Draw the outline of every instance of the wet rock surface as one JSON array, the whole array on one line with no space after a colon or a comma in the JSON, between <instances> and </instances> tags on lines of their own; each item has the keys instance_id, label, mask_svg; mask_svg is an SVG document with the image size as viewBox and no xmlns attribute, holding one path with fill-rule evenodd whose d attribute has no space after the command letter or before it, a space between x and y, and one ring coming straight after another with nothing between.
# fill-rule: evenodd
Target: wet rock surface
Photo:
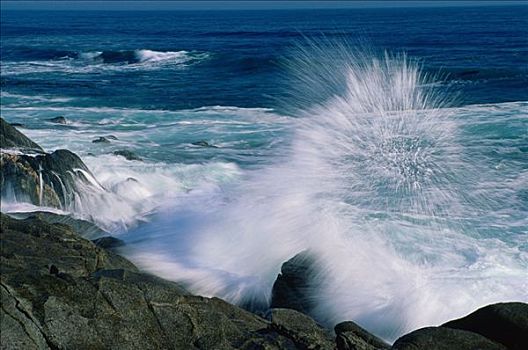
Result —
<instances>
[{"instance_id":1,"label":"wet rock surface","mask_svg":"<svg viewBox=\"0 0 528 350\"><path fill-rule=\"evenodd\" d=\"M94 177L80 158L71 151L63 149L49 153L45 153L40 146L0 118L0 122L2 130L1 139L1 146L4 151L0 153L0 175L1 195L3 199L9 198L19 202L24 202L46 207L65 208L74 202L79 181L89 186L95 185L86 177Z\"/></svg>"},{"instance_id":2,"label":"wet rock surface","mask_svg":"<svg viewBox=\"0 0 528 350\"><path fill-rule=\"evenodd\" d=\"M204 140L199 140L201 141L192 142L192 145L197 146L208 148L218 148L218 146L216 146Z\"/></svg>"},{"instance_id":3,"label":"wet rock surface","mask_svg":"<svg viewBox=\"0 0 528 350\"><path fill-rule=\"evenodd\" d=\"M272 289L272 293L271 308L286 308L293 309L306 314L310 313L315 305L315 302L310 294L317 288L319 271L317 261L314 255L307 251L302 251L283 264L281 268L281 272L277 277Z\"/></svg>"},{"instance_id":4,"label":"wet rock surface","mask_svg":"<svg viewBox=\"0 0 528 350\"><path fill-rule=\"evenodd\" d=\"M34 150L39 152L43 151L41 147L15 128L14 126L7 122L2 118L0 118L0 148L5 149L9 148L13 148L25 150Z\"/></svg>"},{"instance_id":5,"label":"wet rock surface","mask_svg":"<svg viewBox=\"0 0 528 350\"><path fill-rule=\"evenodd\" d=\"M49 120L50 122L58 124L66 124L68 123L67 119L63 116L56 116L58 117L50 118Z\"/></svg>"},{"instance_id":6,"label":"wet rock surface","mask_svg":"<svg viewBox=\"0 0 528 350\"><path fill-rule=\"evenodd\" d=\"M108 143L112 142L106 137L102 136L97 138L93 140L92 139L92 143Z\"/></svg>"},{"instance_id":7,"label":"wet rock surface","mask_svg":"<svg viewBox=\"0 0 528 350\"><path fill-rule=\"evenodd\" d=\"M118 150L113 152L114 155L121 156L128 160L134 160L140 161L144 160L133 152L128 150Z\"/></svg>"},{"instance_id":8,"label":"wet rock surface","mask_svg":"<svg viewBox=\"0 0 528 350\"><path fill-rule=\"evenodd\" d=\"M0 163L2 170L0 174L1 193L3 198L16 198L20 202L27 202L37 205L60 208L64 208L74 201L74 197L77 190L77 180L89 184L86 175L92 176L87 167L77 155L67 150L57 150L52 153L35 155L4 153L0 154Z\"/></svg>"}]
</instances>

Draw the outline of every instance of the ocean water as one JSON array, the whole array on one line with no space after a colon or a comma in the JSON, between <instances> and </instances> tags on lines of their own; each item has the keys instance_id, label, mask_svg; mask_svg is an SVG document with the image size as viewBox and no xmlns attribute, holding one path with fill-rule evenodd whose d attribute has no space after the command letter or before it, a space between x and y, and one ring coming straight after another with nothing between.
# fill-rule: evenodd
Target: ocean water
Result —
<instances>
[{"instance_id":1,"label":"ocean water","mask_svg":"<svg viewBox=\"0 0 528 350\"><path fill-rule=\"evenodd\" d=\"M185 283L194 293L221 297L244 306L265 307L281 264L302 250L311 250L319 259L321 273L311 295L317 305L311 316L329 326L349 318L389 341L417 327L436 325L493 302L528 299L528 6L491 7L238 11L99 12L1 11L1 116L10 122L23 123L22 131L49 151L66 147L81 156L101 186L97 191L87 189L82 202L62 210L95 222L128 243L124 253L142 268L164 277ZM36 209L11 198L2 198L2 211ZM112 154L121 149L131 150L144 160L134 162ZM109 144L91 143L96 138L109 135L118 137ZM48 119L59 116L67 117L66 125L54 124ZM195 145L202 140L215 147Z\"/></svg>"}]
</instances>

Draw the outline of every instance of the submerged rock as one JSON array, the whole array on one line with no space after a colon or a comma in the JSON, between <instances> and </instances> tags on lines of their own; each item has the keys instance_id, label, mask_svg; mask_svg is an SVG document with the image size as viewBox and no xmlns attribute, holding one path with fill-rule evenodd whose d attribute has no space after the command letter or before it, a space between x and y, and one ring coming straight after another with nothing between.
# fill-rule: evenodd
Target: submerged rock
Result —
<instances>
[{"instance_id":1,"label":"submerged rock","mask_svg":"<svg viewBox=\"0 0 528 350\"><path fill-rule=\"evenodd\" d=\"M310 314L316 303L311 296L312 292L318 287L318 277L320 272L317 265L317 261L314 255L307 251L303 251L284 263L281 268L281 272L274 283L272 290L271 308L286 308L293 309L306 314Z\"/></svg>"},{"instance_id":2,"label":"submerged rock","mask_svg":"<svg viewBox=\"0 0 528 350\"><path fill-rule=\"evenodd\" d=\"M528 349L528 304L517 302L510 302L508 303L501 303L489 305L479 309L465 317L445 323L442 327L470 331L502 344L513 350Z\"/></svg>"},{"instance_id":3,"label":"submerged rock","mask_svg":"<svg viewBox=\"0 0 528 350\"><path fill-rule=\"evenodd\" d=\"M31 150L41 152L44 150L40 146L27 137L13 126L7 122L2 118L0 118L0 148L5 149L13 148L17 149L26 150Z\"/></svg>"},{"instance_id":4,"label":"submerged rock","mask_svg":"<svg viewBox=\"0 0 528 350\"><path fill-rule=\"evenodd\" d=\"M52 118L48 119L50 122L60 124L67 124L68 121L67 120L64 116L59 116Z\"/></svg>"},{"instance_id":5,"label":"submerged rock","mask_svg":"<svg viewBox=\"0 0 528 350\"><path fill-rule=\"evenodd\" d=\"M480 335L472 332L461 330L442 327L427 327L412 332L399 338L392 346L391 350L469 350L506 350L507 348Z\"/></svg>"},{"instance_id":6,"label":"submerged rock","mask_svg":"<svg viewBox=\"0 0 528 350\"><path fill-rule=\"evenodd\" d=\"M364 350L387 349L391 347L382 340L364 329L352 321L348 321L337 324L334 328L336 335L336 344L338 350Z\"/></svg>"},{"instance_id":7,"label":"submerged rock","mask_svg":"<svg viewBox=\"0 0 528 350\"><path fill-rule=\"evenodd\" d=\"M134 160L140 161L144 160L133 152L128 150L118 150L113 152L114 155L121 156L127 159L128 160Z\"/></svg>"},{"instance_id":8,"label":"submerged rock","mask_svg":"<svg viewBox=\"0 0 528 350\"><path fill-rule=\"evenodd\" d=\"M212 148L218 148L218 146L213 145L204 140L200 140L202 141L193 142L192 145L203 147Z\"/></svg>"},{"instance_id":9,"label":"submerged rock","mask_svg":"<svg viewBox=\"0 0 528 350\"><path fill-rule=\"evenodd\" d=\"M97 138L93 140L92 139L92 143L108 143L112 142L106 137L102 136Z\"/></svg>"}]
</instances>

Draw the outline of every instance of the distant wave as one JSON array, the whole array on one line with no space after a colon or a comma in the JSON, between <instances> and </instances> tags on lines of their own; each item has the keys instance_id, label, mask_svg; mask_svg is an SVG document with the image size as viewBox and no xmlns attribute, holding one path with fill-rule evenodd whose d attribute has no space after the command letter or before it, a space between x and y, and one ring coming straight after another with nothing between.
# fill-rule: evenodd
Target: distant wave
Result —
<instances>
[{"instance_id":1,"label":"distant wave","mask_svg":"<svg viewBox=\"0 0 528 350\"><path fill-rule=\"evenodd\" d=\"M186 50L174 51L158 51L147 49L136 49L138 50L96 51L67 52L61 51L44 58L42 54L36 55L33 59L30 55L29 60L12 62L2 62L2 75L13 75L37 73L93 73L101 71L149 70L179 67L185 67L208 58L209 54L205 52L185 51Z\"/></svg>"}]
</instances>

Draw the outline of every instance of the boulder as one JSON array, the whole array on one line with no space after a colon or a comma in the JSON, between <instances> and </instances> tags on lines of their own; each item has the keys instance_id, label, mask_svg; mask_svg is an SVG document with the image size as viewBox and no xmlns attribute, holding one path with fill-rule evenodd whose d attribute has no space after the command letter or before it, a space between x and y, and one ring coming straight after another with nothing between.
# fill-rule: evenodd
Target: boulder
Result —
<instances>
[{"instance_id":1,"label":"boulder","mask_svg":"<svg viewBox=\"0 0 528 350\"><path fill-rule=\"evenodd\" d=\"M134 160L140 161L144 160L133 152L128 150L118 150L113 152L114 155L121 156L127 159L128 160Z\"/></svg>"},{"instance_id":2,"label":"boulder","mask_svg":"<svg viewBox=\"0 0 528 350\"><path fill-rule=\"evenodd\" d=\"M59 116L52 118L48 119L50 122L58 124L67 124L68 121L67 120L64 116Z\"/></svg>"},{"instance_id":3,"label":"boulder","mask_svg":"<svg viewBox=\"0 0 528 350\"><path fill-rule=\"evenodd\" d=\"M506 303L500 303L489 305L479 309L465 317L445 323L442 327L470 331L481 335L496 342L503 344L509 349L515 350L528 349L528 304L519 302L510 302Z\"/></svg>"},{"instance_id":4,"label":"boulder","mask_svg":"<svg viewBox=\"0 0 528 350\"><path fill-rule=\"evenodd\" d=\"M287 308L296 310L305 314L310 314L316 304L311 295L314 289L318 287L318 279L317 277L320 272L318 268L317 260L314 255L307 251L303 251L284 263L281 268L281 272L277 277L272 288L271 308Z\"/></svg>"},{"instance_id":5,"label":"boulder","mask_svg":"<svg viewBox=\"0 0 528 350\"><path fill-rule=\"evenodd\" d=\"M17 149L26 150L30 150L40 152L44 151L40 146L31 140L13 126L7 122L2 118L0 118L0 148L5 149L13 148Z\"/></svg>"},{"instance_id":6,"label":"boulder","mask_svg":"<svg viewBox=\"0 0 528 350\"><path fill-rule=\"evenodd\" d=\"M412 332L399 338L392 346L391 350L469 350L506 350L507 348L501 344L495 342L475 333L467 331L442 327L427 327Z\"/></svg>"},{"instance_id":7,"label":"boulder","mask_svg":"<svg viewBox=\"0 0 528 350\"><path fill-rule=\"evenodd\" d=\"M1 194L3 198L14 198L20 202L27 202L38 205L61 208L66 208L74 201L78 185L76 181L80 181L90 186L94 185L86 176L94 177L79 157L68 150L57 150L50 154L40 154L36 156L20 154L1 153L0 158L0 163L2 170L0 174Z\"/></svg>"},{"instance_id":8,"label":"boulder","mask_svg":"<svg viewBox=\"0 0 528 350\"><path fill-rule=\"evenodd\" d=\"M364 350L387 349L391 347L382 340L364 329L352 321L347 321L337 324L334 328L336 335L336 344L338 350Z\"/></svg>"}]
</instances>

